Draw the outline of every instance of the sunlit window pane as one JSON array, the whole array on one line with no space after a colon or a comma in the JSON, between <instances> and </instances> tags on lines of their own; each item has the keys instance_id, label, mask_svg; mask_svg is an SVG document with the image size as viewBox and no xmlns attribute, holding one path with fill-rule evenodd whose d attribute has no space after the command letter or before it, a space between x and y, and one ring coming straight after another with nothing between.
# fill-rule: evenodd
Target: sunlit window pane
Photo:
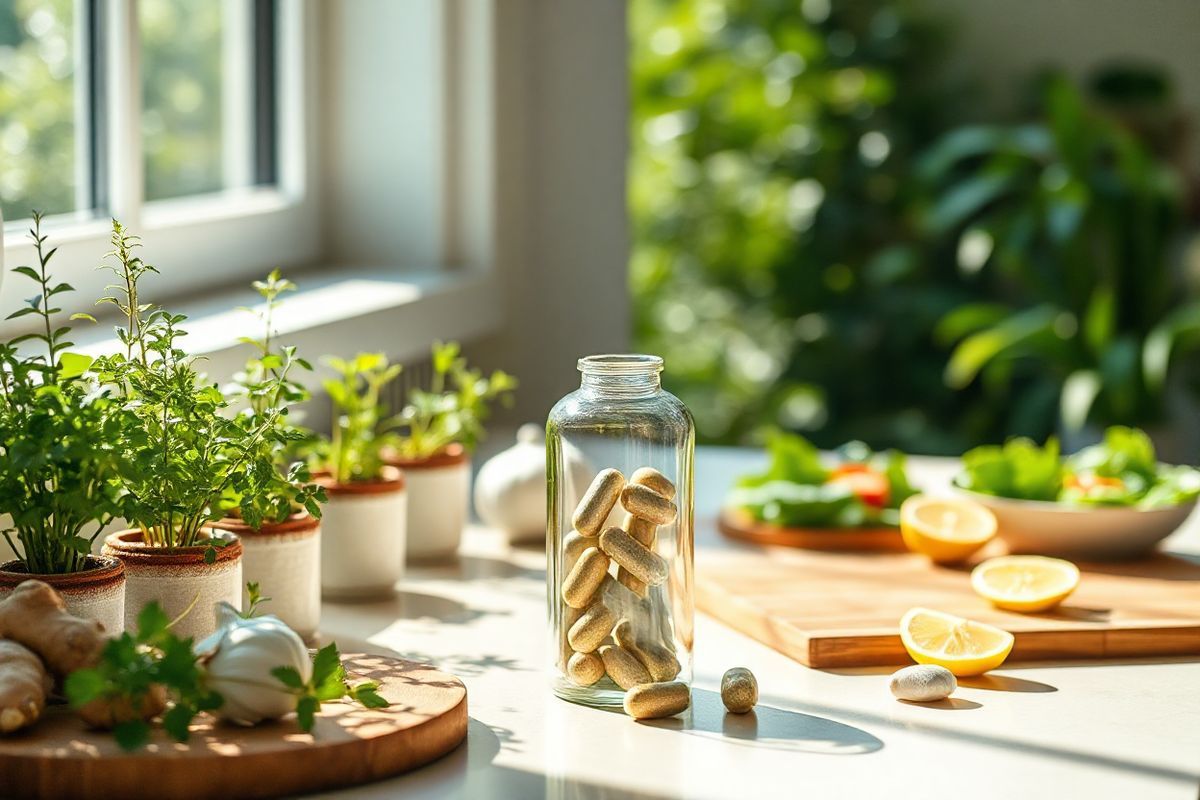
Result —
<instances>
[{"instance_id":1,"label":"sunlit window pane","mask_svg":"<svg viewBox=\"0 0 1200 800\"><path fill-rule=\"evenodd\" d=\"M145 195L148 201L216 191L227 187L226 161L231 154L223 133L227 98L223 98L223 44L228 33L223 12L231 4L217 0L142 0L138 5L141 37Z\"/></svg>"},{"instance_id":2,"label":"sunlit window pane","mask_svg":"<svg viewBox=\"0 0 1200 800\"><path fill-rule=\"evenodd\" d=\"M77 207L78 161L76 150L75 91L77 65L75 3L71 0L0 0L0 206L7 221L28 217L32 208L50 214L74 211Z\"/></svg>"}]
</instances>

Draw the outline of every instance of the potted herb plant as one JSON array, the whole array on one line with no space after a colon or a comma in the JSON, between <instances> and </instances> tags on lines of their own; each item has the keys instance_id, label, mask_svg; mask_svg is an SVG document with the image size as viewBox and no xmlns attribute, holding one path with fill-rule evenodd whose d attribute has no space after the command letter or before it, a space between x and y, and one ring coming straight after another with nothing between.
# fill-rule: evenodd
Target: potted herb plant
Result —
<instances>
[{"instance_id":1,"label":"potted herb plant","mask_svg":"<svg viewBox=\"0 0 1200 800\"><path fill-rule=\"evenodd\" d=\"M433 374L429 390L415 388L409 391L409 402L398 417L399 426L388 450L388 462L403 469L409 490L407 558L411 560L436 559L452 556L457 551L466 520L469 498L470 465L469 454L483 435L490 404L498 399L509 400L517 379L500 370L486 377L478 370L468 368L458 343L435 342L432 349Z\"/></svg>"},{"instance_id":2,"label":"potted herb plant","mask_svg":"<svg viewBox=\"0 0 1200 800\"><path fill-rule=\"evenodd\" d=\"M242 544L235 534L210 527L239 498L252 498L252 504L278 480L275 464L276 442L285 435L276 423L279 409L268 409L263 415L226 413L228 402L218 387L205 381L178 342L186 334L179 326L186 318L144 302L138 293L141 278L157 270L135 254L141 242L114 220L112 239L114 264L104 264L117 275L118 283L100 302L115 305L126 319L116 330L123 351L98 358L94 367L130 413L130 421L122 431L120 477L122 516L134 527L107 536L103 552L121 559L126 569L126 626L132 626L135 612L155 600L176 620L174 629L181 636L201 637L213 632L214 620L208 611L220 600L240 608L242 597ZM268 392L286 380L286 375L274 374L264 379L261 391Z\"/></svg>"},{"instance_id":3,"label":"potted herb plant","mask_svg":"<svg viewBox=\"0 0 1200 800\"><path fill-rule=\"evenodd\" d=\"M122 563L113 557L91 555L92 542L120 511L117 477L121 454L119 449L126 412L89 370L92 359L69 351L70 326L56 327L54 297L73 290L69 284L55 282L47 270L56 250L48 249L40 228L41 217L35 211L31 233L38 257L38 267L20 266L12 270L37 284L36 293L6 319L30 318L37 328L0 344L0 513L9 514L12 523L2 534L19 558L0 565L0 599L8 595L22 582L36 578L58 590L71 614L99 621L109 633L120 633L124 627L125 574Z\"/></svg>"},{"instance_id":4,"label":"potted herb plant","mask_svg":"<svg viewBox=\"0 0 1200 800\"><path fill-rule=\"evenodd\" d=\"M389 440L387 410L381 399L381 389L398 376L401 366L389 364L385 355L379 353L358 354L352 359L328 358L324 361L336 372L336 377L322 382L331 399L334 419L330 438L317 437L305 446L314 475L329 496L322 519L321 564L322 594L327 597L349 599L390 596L404 569L407 495L404 476L400 469L385 462L382 451Z\"/></svg>"},{"instance_id":5,"label":"potted herb plant","mask_svg":"<svg viewBox=\"0 0 1200 800\"><path fill-rule=\"evenodd\" d=\"M271 598L274 613L305 640L315 637L320 617L320 568L321 504L326 498L322 488L311 482L307 465L301 461L288 464L286 444L305 438L306 434L289 421L289 407L309 399L308 391L288 375L295 368L310 370L310 365L296 355L294 346L278 346L272 320L281 294L297 288L275 270L263 281L255 281L253 285L265 301L262 311L251 310L262 324L262 338L243 340L256 350L226 393L246 403L242 414L275 425L275 435L266 438L266 443L274 452L275 472L265 475L255 494L236 497L226 517L211 524L214 528L236 534L243 545L243 579Z\"/></svg>"}]
</instances>

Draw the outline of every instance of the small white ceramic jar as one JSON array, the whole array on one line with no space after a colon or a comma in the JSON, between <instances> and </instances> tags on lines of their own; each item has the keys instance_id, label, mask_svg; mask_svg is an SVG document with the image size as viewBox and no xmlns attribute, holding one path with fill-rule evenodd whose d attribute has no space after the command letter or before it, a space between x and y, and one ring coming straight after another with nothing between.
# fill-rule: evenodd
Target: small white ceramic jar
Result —
<instances>
[{"instance_id":1,"label":"small white ceramic jar","mask_svg":"<svg viewBox=\"0 0 1200 800\"><path fill-rule=\"evenodd\" d=\"M330 599L364 599L393 596L396 583L403 574L407 518L407 494L404 476L397 467L385 467L383 476L375 480L335 483L327 475L314 477L326 490L328 501L323 508L321 546L321 596Z\"/></svg>"},{"instance_id":2,"label":"small white ceramic jar","mask_svg":"<svg viewBox=\"0 0 1200 800\"><path fill-rule=\"evenodd\" d=\"M212 524L216 528L236 534L243 545L242 572L244 584L257 583L262 596L270 600L261 606L263 612L277 616L289 627L306 640L313 640L319 625L321 602L321 522L306 512L300 512L279 523L266 523L255 530L238 518L227 518ZM243 589L243 608L249 599Z\"/></svg>"},{"instance_id":3,"label":"small white ceramic jar","mask_svg":"<svg viewBox=\"0 0 1200 800\"><path fill-rule=\"evenodd\" d=\"M75 616L100 622L107 634L118 635L125 630L125 598L126 582L124 564L112 556L89 556L88 568L78 572L65 574L29 574L20 560L0 564L0 600L4 599L21 583L28 580L38 580L48 584L62 597L67 611Z\"/></svg>"},{"instance_id":4,"label":"small white ceramic jar","mask_svg":"<svg viewBox=\"0 0 1200 800\"><path fill-rule=\"evenodd\" d=\"M407 562L446 560L456 555L467 519L470 490L470 460L463 445L453 444L442 453L423 459L415 460L391 459L389 463L403 470L408 494L406 557Z\"/></svg>"},{"instance_id":5,"label":"small white ceramic jar","mask_svg":"<svg viewBox=\"0 0 1200 800\"><path fill-rule=\"evenodd\" d=\"M215 631L213 606L223 600L240 609L242 601L242 544L236 536L224 531L213 531L212 536L223 540L225 545L215 548L215 561L206 564L203 556L209 545L171 548L151 546L145 543L141 530L127 530L111 534L105 540L102 555L117 557L124 565L126 578L125 609L125 628L136 630L138 616L147 603L157 601L172 620L187 612L172 628L174 634L199 640Z\"/></svg>"}]
</instances>

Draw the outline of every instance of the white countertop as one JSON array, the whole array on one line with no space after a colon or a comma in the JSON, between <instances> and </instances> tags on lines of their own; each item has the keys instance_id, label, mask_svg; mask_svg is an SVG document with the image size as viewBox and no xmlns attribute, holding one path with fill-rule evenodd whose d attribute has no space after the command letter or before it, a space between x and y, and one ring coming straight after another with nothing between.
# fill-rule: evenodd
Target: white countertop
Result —
<instances>
[{"instance_id":1,"label":"white countertop","mask_svg":"<svg viewBox=\"0 0 1200 800\"><path fill-rule=\"evenodd\" d=\"M406 776L337 793L338 797L603 798L619 797L704 798L831 797L1116 798L1197 800L1200 783L1200 660L1165 658L1143 660L1010 664L958 690L947 708L897 703L886 688L891 668L826 671L807 668L701 614L697 613L693 707L683 718L637 723L622 714L575 706L551 696L545 672L545 557L540 548L511 549L492 530L472 529L466 536L458 565L410 570L392 602L324 605L322 632L345 652L361 649L428 661L461 677L468 689L470 721L467 742L445 757ZM721 547L713 522L721 498L735 475L758 465L761 452L701 447L697 455L697 548ZM742 716L726 715L716 692L723 671L744 665L756 673L762 697L756 712ZM945 483L953 461L913 459L914 481L928 489ZM1170 550L1200 553L1200 521L1196 519L1167 543Z\"/></svg>"}]
</instances>

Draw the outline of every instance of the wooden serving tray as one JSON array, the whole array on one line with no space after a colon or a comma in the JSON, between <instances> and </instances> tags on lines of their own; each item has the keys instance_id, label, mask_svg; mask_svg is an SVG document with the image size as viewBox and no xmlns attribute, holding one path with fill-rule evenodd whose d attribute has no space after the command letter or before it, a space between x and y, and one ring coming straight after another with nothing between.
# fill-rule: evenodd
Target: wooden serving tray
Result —
<instances>
[{"instance_id":1,"label":"wooden serving tray","mask_svg":"<svg viewBox=\"0 0 1200 800\"><path fill-rule=\"evenodd\" d=\"M302 794L374 781L419 767L454 749L467 735L466 689L459 679L427 665L380 656L356 654L343 658L348 671L354 678L380 680L379 692L393 704L387 708L369 709L350 703L325 703L310 734L301 733L292 717L248 728L221 723L206 715L198 719L186 744L175 743L157 729L149 746L131 753L123 752L107 733L91 731L65 706L50 706L37 725L20 735L0 739L0 796L54 798L159 798L272 797Z\"/></svg>"},{"instance_id":2,"label":"wooden serving tray","mask_svg":"<svg viewBox=\"0 0 1200 800\"><path fill-rule=\"evenodd\" d=\"M803 528L778 526L756 520L748 514L740 510L727 508L721 511L718 521L718 529L727 536L756 544L801 548L814 550L849 551L902 552L906 550L899 529L894 527L854 528Z\"/></svg>"},{"instance_id":3,"label":"wooden serving tray","mask_svg":"<svg viewBox=\"0 0 1200 800\"><path fill-rule=\"evenodd\" d=\"M743 547L697 551L696 599L699 608L732 627L811 667L897 665L911 662L899 638L898 621L908 609L920 605L995 625L1015 634L1013 661L1169 655L1200 655L1200 563L1168 555L1125 564L1080 564L1082 575L1079 588L1056 610L1041 614L1023 614L996 609L970 589L970 566L939 567L918 554L818 552L785 547Z\"/></svg>"}]
</instances>

